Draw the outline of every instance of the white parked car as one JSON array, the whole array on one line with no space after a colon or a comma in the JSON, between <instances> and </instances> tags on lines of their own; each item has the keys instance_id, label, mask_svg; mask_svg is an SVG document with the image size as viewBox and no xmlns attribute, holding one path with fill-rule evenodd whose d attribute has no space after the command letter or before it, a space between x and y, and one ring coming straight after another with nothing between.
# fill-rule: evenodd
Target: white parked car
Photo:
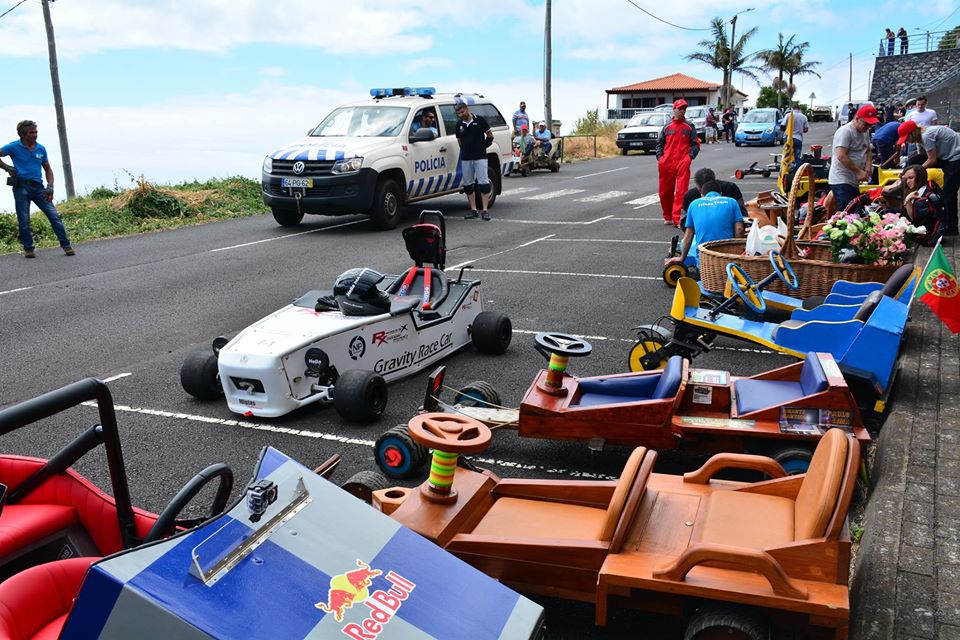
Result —
<instances>
[{"instance_id":1,"label":"white parked car","mask_svg":"<svg viewBox=\"0 0 960 640\"><path fill-rule=\"evenodd\" d=\"M668 113L654 111L637 114L629 121L625 128L618 132L616 144L623 155L627 155L629 151L634 150L647 152L655 150L661 129L670 122L672 116Z\"/></svg>"}]
</instances>

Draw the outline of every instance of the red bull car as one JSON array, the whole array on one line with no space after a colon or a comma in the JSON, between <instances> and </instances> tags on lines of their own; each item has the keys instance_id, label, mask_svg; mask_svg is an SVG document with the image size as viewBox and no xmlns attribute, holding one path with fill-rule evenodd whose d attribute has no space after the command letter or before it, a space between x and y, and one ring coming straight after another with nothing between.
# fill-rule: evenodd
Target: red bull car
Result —
<instances>
[{"instance_id":1,"label":"red bull car","mask_svg":"<svg viewBox=\"0 0 960 640\"><path fill-rule=\"evenodd\" d=\"M397 276L384 276L370 268L351 269L340 276L330 291L312 290L288 305L247 327L233 338L218 337L212 348L192 352L183 364L180 376L183 389L201 401L225 397L230 411L247 416L278 417L311 403L333 404L343 419L365 423L377 419L387 406L387 383L416 373L471 344L483 353L500 354L508 348L513 330L508 316L484 310L479 280L464 280L462 268L456 280L449 279L444 271L446 255L444 218L439 211L424 211L418 224L403 231L407 249L416 264Z\"/></svg>"},{"instance_id":2,"label":"red bull car","mask_svg":"<svg viewBox=\"0 0 960 640\"><path fill-rule=\"evenodd\" d=\"M3 456L0 473L10 500L0 515L0 569L7 578L0 586L0 637L18 640L59 638L254 639L299 638L409 639L541 638L544 630L542 608L377 511L366 507L320 475L331 470L336 458L311 471L273 448L264 448L253 477L236 502L221 514L231 492L232 474L222 465L196 477L158 517L130 506L112 401L104 383L90 379L0 411L0 434L86 401L97 400L101 422L51 461ZM104 441L116 501L68 468L80 452ZM180 511L211 479L222 479L211 516L196 521L176 520Z\"/></svg>"}]
</instances>

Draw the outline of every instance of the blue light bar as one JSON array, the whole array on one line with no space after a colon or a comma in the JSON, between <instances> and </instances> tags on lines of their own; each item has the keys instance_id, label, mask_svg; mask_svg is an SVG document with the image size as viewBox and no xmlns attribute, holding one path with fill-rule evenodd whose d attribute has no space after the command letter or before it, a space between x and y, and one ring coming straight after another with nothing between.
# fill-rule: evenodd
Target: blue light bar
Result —
<instances>
[{"instance_id":1,"label":"blue light bar","mask_svg":"<svg viewBox=\"0 0 960 640\"><path fill-rule=\"evenodd\" d=\"M407 87L403 90L405 95L410 96L431 96L436 93L436 89L433 87Z\"/></svg>"},{"instance_id":2,"label":"blue light bar","mask_svg":"<svg viewBox=\"0 0 960 640\"><path fill-rule=\"evenodd\" d=\"M392 89L380 88L371 88L370 91L370 95L375 98L380 98L392 95Z\"/></svg>"}]
</instances>

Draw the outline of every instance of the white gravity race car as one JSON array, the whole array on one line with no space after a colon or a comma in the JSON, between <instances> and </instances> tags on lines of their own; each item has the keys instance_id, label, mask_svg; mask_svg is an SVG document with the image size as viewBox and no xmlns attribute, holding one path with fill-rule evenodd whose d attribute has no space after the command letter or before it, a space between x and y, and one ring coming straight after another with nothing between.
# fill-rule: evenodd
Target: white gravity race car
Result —
<instances>
[{"instance_id":1,"label":"white gravity race car","mask_svg":"<svg viewBox=\"0 0 960 640\"><path fill-rule=\"evenodd\" d=\"M388 396L386 382L412 375L472 343L482 353L499 354L508 348L513 333L510 319L502 314L482 310L480 280L464 280L462 268L456 281L449 281L444 271L446 249L444 218L438 211L423 211L417 224L402 232L414 265L398 276L383 276L369 268L352 269L339 276L332 291L312 291L250 326L231 339L217 337L211 350L193 351L181 367L182 388L197 399L212 400L224 394L231 411L248 416L277 417L314 402L333 403L339 414L350 422L375 421L385 409Z\"/></svg>"}]
</instances>

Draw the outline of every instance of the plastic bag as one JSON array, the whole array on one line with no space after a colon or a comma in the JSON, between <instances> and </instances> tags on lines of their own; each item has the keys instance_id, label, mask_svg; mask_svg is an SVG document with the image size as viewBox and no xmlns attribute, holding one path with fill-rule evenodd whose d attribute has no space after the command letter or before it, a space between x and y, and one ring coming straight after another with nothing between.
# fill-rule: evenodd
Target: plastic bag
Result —
<instances>
[{"instance_id":1,"label":"plastic bag","mask_svg":"<svg viewBox=\"0 0 960 640\"><path fill-rule=\"evenodd\" d=\"M785 238L786 234L786 230L785 226L780 229L771 225L765 225L760 227L753 225L748 234L746 242L746 255L750 256L763 255L767 255L771 249L779 250L782 242L781 238ZM784 224L780 220L778 226Z\"/></svg>"}]
</instances>

